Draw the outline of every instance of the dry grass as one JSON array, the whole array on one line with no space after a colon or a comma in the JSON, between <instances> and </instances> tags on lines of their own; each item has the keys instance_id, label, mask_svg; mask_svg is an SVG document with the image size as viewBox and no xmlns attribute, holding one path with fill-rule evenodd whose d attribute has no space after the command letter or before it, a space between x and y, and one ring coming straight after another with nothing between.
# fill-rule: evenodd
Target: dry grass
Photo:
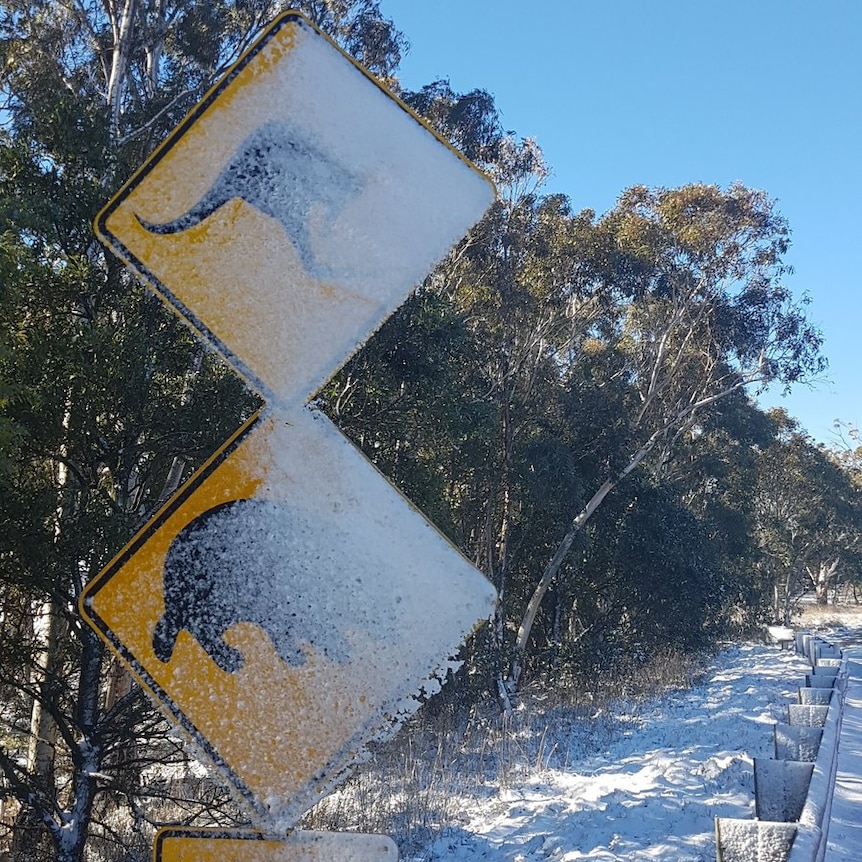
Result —
<instances>
[{"instance_id":1,"label":"dry grass","mask_svg":"<svg viewBox=\"0 0 862 862\"><path fill-rule=\"evenodd\" d=\"M666 650L648 660L632 661L630 666L586 689L572 687L552 694L531 688L521 693L518 705L509 715L501 716L496 703L489 703L460 718L447 711L433 717L428 711L419 714L391 742L377 747L371 760L338 790L323 800L304 817L301 827L311 829L387 833L398 843L402 856L414 856L432 844L437 835L464 827L466 815L461 802L464 798L487 799L511 787L524 778L547 769L565 769L608 746L633 720L630 710L617 708L623 700L629 703L692 686L703 676L705 660Z\"/></svg>"},{"instance_id":2,"label":"dry grass","mask_svg":"<svg viewBox=\"0 0 862 862\"><path fill-rule=\"evenodd\" d=\"M822 606L814 604L805 604L800 606L798 616L794 619L794 623L801 628L827 628L858 627L862 621L862 605L852 604L845 604Z\"/></svg>"}]
</instances>

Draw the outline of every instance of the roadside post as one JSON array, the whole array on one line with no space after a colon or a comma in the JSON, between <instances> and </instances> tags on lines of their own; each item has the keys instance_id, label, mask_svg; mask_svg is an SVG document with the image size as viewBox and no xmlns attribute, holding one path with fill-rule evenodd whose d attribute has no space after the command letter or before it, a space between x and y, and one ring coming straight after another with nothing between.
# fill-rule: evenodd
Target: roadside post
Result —
<instances>
[{"instance_id":1,"label":"roadside post","mask_svg":"<svg viewBox=\"0 0 862 862\"><path fill-rule=\"evenodd\" d=\"M219 859L314 859L328 841L340 842L338 858L391 860L394 845L375 837L328 838L293 836L277 846L302 813L341 780L369 741L386 735L439 687L462 640L492 612L496 594L488 581L414 509L309 400L483 214L495 197L491 183L300 14L289 11L275 20L100 213L95 226L99 238L244 379L265 404L195 473L85 590L80 612L174 722L181 727L254 814L260 836L163 832L157 841L161 862L208 859L205 843Z\"/></svg>"}]
</instances>

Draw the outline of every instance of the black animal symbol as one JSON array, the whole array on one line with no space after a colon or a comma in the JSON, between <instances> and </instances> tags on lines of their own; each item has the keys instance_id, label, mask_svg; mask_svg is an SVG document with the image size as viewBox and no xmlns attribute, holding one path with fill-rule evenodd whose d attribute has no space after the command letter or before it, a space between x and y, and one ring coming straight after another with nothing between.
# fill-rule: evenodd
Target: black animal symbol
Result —
<instances>
[{"instance_id":1,"label":"black animal symbol","mask_svg":"<svg viewBox=\"0 0 862 862\"><path fill-rule=\"evenodd\" d=\"M270 122L260 127L245 140L205 194L191 209L177 219L161 224L151 223L137 216L139 222L149 232L161 235L172 235L196 226L233 199L242 199L265 214L278 220L294 243L305 270L313 277L324 278L330 274L327 268L315 260L310 223L314 207L322 207L325 219L324 229L331 224L348 200L358 193L359 185L356 176L338 164L295 127L283 122Z\"/></svg>"},{"instance_id":2,"label":"black animal symbol","mask_svg":"<svg viewBox=\"0 0 862 862\"><path fill-rule=\"evenodd\" d=\"M165 612L156 625L152 642L156 658L165 663L171 659L180 630L187 630L222 670L234 673L244 665L243 654L223 641L226 630L240 622L255 623L266 632L283 662L296 667L308 660L303 646L342 664L348 657L347 645L338 630L351 613L351 588L345 560L320 549L320 536L296 513L277 503L264 500L240 500L209 509L183 529L172 542L166 558L164 573Z\"/></svg>"}]
</instances>

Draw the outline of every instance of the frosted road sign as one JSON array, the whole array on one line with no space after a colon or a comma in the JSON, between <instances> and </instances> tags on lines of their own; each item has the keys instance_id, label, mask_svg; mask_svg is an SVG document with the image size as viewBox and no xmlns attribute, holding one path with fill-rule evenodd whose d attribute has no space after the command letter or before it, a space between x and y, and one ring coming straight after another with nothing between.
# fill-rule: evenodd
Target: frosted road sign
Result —
<instances>
[{"instance_id":1,"label":"frosted road sign","mask_svg":"<svg viewBox=\"0 0 862 862\"><path fill-rule=\"evenodd\" d=\"M265 404L184 485L88 587L80 603L83 614L173 719L186 731L263 821L285 828L344 775L364 745L418 707L417 694L434 692L464 636L492 612L495 595L490 583L433 528L308 401L478 219L494 198L491 184L299 14L288 12L277 19L100 213L95 227L100 238L245 379Z\"/></svg>"},{"instance_id":2,"label":"frosted road sign","mask_svg":"<svg viewBox=\"0 0 862 862\"><path fill-rule=\"evenodd\" d=\"M290 13L278 20L180 125L98 217L95 229L106 245L147 280L210 344L218 348L271 403L288 406L304 403L405 298L455 242L459 241L494 198L490 183L301 18Z\"/></svg>"}]
</instances>

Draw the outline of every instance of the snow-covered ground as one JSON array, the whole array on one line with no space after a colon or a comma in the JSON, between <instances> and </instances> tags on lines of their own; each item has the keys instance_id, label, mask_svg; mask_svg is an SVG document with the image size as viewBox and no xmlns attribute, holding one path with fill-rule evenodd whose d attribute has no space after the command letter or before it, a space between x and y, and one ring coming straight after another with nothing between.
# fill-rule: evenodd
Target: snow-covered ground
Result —
<instances>
[{"instance_id":1,"label":"snow-covered ground","mask_svg":"<svg viewBox=\"0 0 862 862\"><path fill-rule=\"evenodd\" d=\"M774 646L751 644L727 648L714 659L702 681L692 688L672 692L658 699L630 705L616 704L613 729L596 750L584 745L582 724L570 724L556 732L552 723L543 733L542 749L550 754L521 781L500 783L479 799L474 792L452 802L461 813L459 826L447 829L409 862L469 862L479 860L522 862L590 860L594 862L664 860L676 862L715 862L714 817L754 818L753 757L774 757L772 724L787 720L786 706L794 701L809 665L803 658ZM805 620L820 633L848 646L860 642L862 617L852 613L839 620L831 612L825 617Z\"/></svg>"},{"instance_id":2,"label":"snow-covered ground","mask_svg":"<svg viewBox=\"0 0 862 862\"><path fill-rule=\"evenodd\" d=\"M795 702L810 666L806 659L780 647L754 643L728 646L711 661L695 685L672 689L657 698L609 701L578 713L533 702L515 715L506 729L487 727L436 737L425 728L406 729L400 736L402 747L372 761L363 772L323 802L323 818L304 827L386 832L400 843L402 862L529 862L589 860L593 862L715 862L714 817L754 819L754 757L774 758L773 724L787 721L787 705ZM804 615L804 627L844 647L862 646L862 610L837 617L831 609L827 616Z\"/></svg>"},{"instance_id":3,"label":"snow-covered ground","mask_svg":"<svg viewBox=\"0 0 862 862\"><path fill-rule=\"evenodd\" d=\"M425 852L408 858L417 862L466 862L485 859L497 862L537 862L541 860L608 862L615 860L662 860L715 862L714 817L754 818L753 757L773 757L772 724L786 720L786 705L794 701L808 665L801 657L773 646L744 645L730 648L717 655L701 685L628 707L602 750L558 767L544 766L521 782L498 789L482 799L466 797L457 801L462 813L461 826L446 829ZM579 747L564 735L543 742L561 752Z\"/></svg>"}]
</instances>

